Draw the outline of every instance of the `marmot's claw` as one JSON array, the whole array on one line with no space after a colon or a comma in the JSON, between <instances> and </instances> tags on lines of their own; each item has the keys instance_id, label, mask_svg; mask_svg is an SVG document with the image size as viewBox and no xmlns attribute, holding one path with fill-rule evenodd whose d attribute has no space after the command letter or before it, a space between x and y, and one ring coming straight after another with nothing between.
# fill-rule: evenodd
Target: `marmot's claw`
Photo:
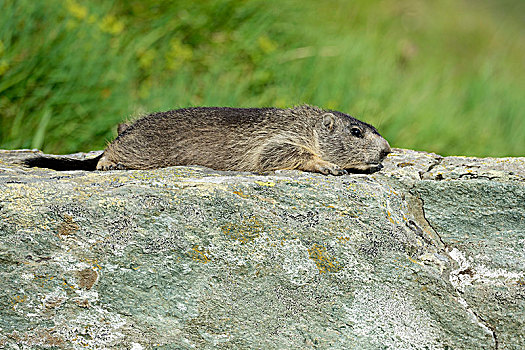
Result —
<instances>
[{"instance_id":1,"label":"marmot's claw","mask_svg":"<svg viewBox=\"0 0 525 350\"><path fill-rule=\"evenodd\" d=\"M343 169L339 167L331 169L331 174L335 176L340 176L346 174L347 174L346 170Z\"/></svg>"},{"instance_id":2,"label":"marmot's claw","mask_svg":"<svg viewBox=\"0 0 525 350\"><path fill-rule=\"evenodd\" d=\"M110 164L104 164L100 166L97 170L107 171L114 170L126 170L127 168L121 163L112 163Z\"/></svg>"},{"instance_id":3,"label":"marmot's claw","mask_svg":"<svg viewBox=\"0 0 525 350\"><path fill-rule=\"evenodd\" d=\"M329 175L330 174L336 176L340 176L348 173L346 170L334 164L334 165L320 167L319 172L325 175Z\"/></svg>"},{"instance_id":4,"label":"marmot's claw","mask_svg":"<svg viewBox=\"0 0 525 350\"><path fill-rule=\"evenodd\" d=\"M116 170L126 170L127 168L121 163L117 163L114 167L113 169Z\"/></svg>"}]
</instances>

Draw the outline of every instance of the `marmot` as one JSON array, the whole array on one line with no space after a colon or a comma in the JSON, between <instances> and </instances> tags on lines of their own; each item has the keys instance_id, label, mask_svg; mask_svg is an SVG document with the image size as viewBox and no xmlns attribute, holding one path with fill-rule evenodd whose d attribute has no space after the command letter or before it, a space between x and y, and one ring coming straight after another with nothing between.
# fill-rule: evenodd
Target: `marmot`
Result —
<instances>
[{"instance_id":1,"label":"marmot","mask_svg":"<svg viewBox=\"0 0 525 350\"><path fill-rule=\"evenodd\" d=\"M348 170L371 171L379 169L382 161L391 151L388 143L373 126L340 112L306 105L288 109L262 108L193 107L150 114L129 125L119 124L119 136L109 144L102 155L94 159L78 161L68 161L67 169L102 170L131 169L152 169L180 165L201 165L217 170L264 172L282 169L294 169L325 174L342 175ZM38 166L64 170L64 161L59 168L42 160L38 161L33 158L26 163L31 166Z\"/></svg>"}]
</instances>

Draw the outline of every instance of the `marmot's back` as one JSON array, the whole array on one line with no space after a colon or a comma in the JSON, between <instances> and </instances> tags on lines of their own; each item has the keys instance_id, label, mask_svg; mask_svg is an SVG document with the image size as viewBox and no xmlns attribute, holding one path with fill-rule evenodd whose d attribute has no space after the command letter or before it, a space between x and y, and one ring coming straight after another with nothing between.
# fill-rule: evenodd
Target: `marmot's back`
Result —
<instances>
[{"instance_id":1,"label":"marmot's back","mask_svg":"<svg viewBox=\"0 0 525 350\"><path fill-rule=\"evenodd\" d=\"M364 170L378 166L382 160L390 151L388 144L372 126L339 112L322 110L312 106L302 106L291 109L263 108L237 108L203 107L188 108L153 114L143 117L127 128L108 146L97 166L99 170L122 169L147 169L178 165L202 165L218 170L255 171L259 172L280 169L296 169L336 174L342 174L347 167Z\"/></svg>"}]
</instances>

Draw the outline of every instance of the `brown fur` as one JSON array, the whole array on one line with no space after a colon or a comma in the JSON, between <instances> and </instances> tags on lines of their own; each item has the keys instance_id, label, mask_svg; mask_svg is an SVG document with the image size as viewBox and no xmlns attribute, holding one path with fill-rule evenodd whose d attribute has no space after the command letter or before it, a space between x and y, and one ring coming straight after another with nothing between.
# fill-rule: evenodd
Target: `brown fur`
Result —
<instances>
[{"instance_id":1,"label":"brown fur","mask_svg":"<svg viewBox=\"0 0 525 350\"><path fill-rule=\"evenodd\" d=\"M134 124L119 128L119 135L106 149L96 168L100 170L125 169L151 169L179 165L200 165L219 170L228 170L262 172L280 169L296 169L326 174L341 175L348 169L367 170L377 168L390 151L389 143L382 138L374 127L340 112L323 110L312 106L302 106L289 109L259 108L193 107L152 114L137 120ZM352 135L352 127L361 130L361 136Z\"/></svg>"}]
</instances>

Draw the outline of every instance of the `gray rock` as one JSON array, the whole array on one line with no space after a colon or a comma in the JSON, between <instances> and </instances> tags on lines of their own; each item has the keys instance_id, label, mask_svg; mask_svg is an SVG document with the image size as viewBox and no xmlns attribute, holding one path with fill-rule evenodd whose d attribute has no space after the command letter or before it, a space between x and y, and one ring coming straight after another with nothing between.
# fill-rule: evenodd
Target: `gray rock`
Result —
<instances>
[{"instance_id":1,"label":"gray rock","mask_svg":"<svg viewBox=\"0 0 525 350\"><path fill-rule=\"evenodd\" d=\"M371 175L354 174L337 177L291 171L263 174L220 172L200 167L175 167L150 171L64 172L20 166L22 160L35 154L36 150L0 151L0 346L9 349L286 349L525 349L525 158L487 159L452 157L398 149L386 159L384 170Z\"/></svg>"}]
</instances>

